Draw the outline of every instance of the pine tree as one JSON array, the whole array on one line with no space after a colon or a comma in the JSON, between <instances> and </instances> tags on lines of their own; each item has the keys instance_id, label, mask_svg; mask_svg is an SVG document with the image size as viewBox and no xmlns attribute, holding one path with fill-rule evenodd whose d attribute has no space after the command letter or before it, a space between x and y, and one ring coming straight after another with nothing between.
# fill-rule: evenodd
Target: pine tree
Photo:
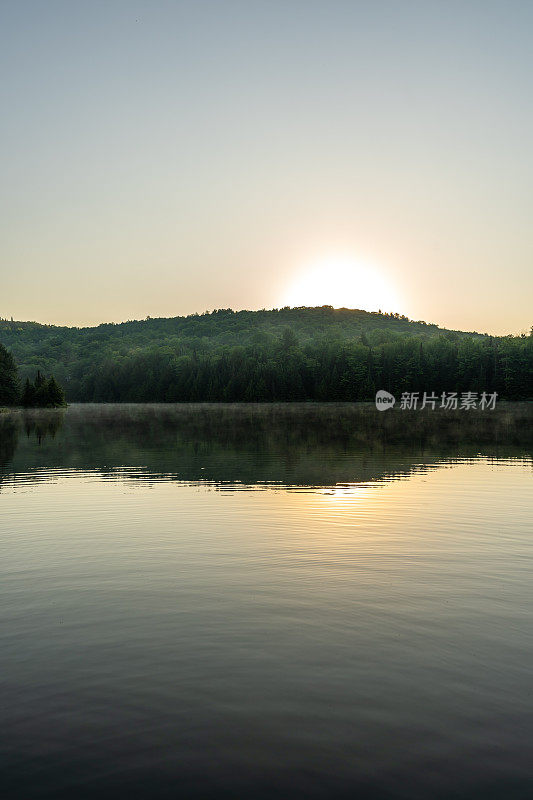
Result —
<instances>
[{"instance_id":1,"label":"pine tree","mask_svg":"<svg viewBox=\"0 0 533 800\"><path fill-rule=\"evenodd\" d=\"M22 404L26 407L35 407L52 408L66 405L65 396L63 390L52 375L49 379L38 370L35 380L33 384L27 378L22 395Z\"/></svg>"},{"instance_id":2,"label":"pine tree","mask_svg":"<svg viewBox=\"0 0 533 800\"><path fill-rule=\"evenodd\" d=\"M53 375L51 375L46 385L47 391L47 405L53 407L57 407L65 405L65 396L63 390L56 381Z\"/></svg>"},{"instance_id":3,"label":"pine tree","mask_svg":"<svg viewBox=\"0 0 533 800\"><path fill-rule=\"evenodd\" d=\"M26 378L21 400L24 407L31 407L35 405L35 387L33 383L30 383L29 378Z\"/></svg>"},{"instance_id":4,"label":"pine tree","mask_svg":"<svg viewBox=\"0 0 533 800\"><path fill-rule=\"evenodd\" d=\"M20 397L20 387L17 368L12 355L4 346L0 344L0 405L16 405Z\"/></svg>"},{"instance_id":5,"label":"pine tree","mask_svg":"<svg viewBox=\"0 0 533 800\"><path fill-rule=\"evenodd\" d=\"M38 370L34 383L34 388L35 392L34 401L34 405L40 407L46 407L48 404L48 399L47 382L44 375Z\"/></svg>"}]
</instances>

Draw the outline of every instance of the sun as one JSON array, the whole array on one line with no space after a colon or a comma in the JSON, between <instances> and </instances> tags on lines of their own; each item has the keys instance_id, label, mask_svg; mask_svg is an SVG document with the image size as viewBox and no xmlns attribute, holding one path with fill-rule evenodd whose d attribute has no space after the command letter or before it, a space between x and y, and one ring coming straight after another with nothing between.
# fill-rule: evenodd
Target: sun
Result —
<instances>
[{"instance_id":1,"label":"sun","mask_svg":"<svg viewBox=\"0 0 533 800\"><path fill-rule=\"evenodd\" d=\"M282 299L282 304L295 307L304 306L310 307L330 305L336 308L352 308L370 311L398 311L400 306L398 291L383 270L363 260L347 256L337 256L322 259L302 269L287 287Z\"/></svg>"}]
</instances>

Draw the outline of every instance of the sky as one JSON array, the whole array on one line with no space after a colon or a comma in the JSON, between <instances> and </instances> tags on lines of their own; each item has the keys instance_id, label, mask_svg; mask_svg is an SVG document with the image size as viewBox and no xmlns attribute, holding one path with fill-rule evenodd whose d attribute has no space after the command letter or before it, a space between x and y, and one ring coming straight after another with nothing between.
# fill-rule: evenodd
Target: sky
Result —
<instances>
[{"instance_id":1,"label":"sky","mask_svg":"<svg viewBox=\"0 0 533 800\"><path fill-rule=\"evenodd\" d=\"M501 334L526 332L533 323L533 148L533 2L320 0L104 1L35 2L0 0L0 317L73 325L195 313L218 308L250 309L323 304L397 312L452 328Z\"/></svg>"}]
</instances>

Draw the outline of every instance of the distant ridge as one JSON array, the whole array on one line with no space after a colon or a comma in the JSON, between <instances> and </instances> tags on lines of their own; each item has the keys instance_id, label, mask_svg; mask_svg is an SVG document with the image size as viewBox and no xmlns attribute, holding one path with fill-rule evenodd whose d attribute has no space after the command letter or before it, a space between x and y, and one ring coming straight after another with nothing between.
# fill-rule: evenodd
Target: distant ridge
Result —
<instances>
[{"instance_id":1,"label":"distant ridge","mask_svg":"<svg viewBox=\"0 0 533 800\"><path fill-rule=\"evenodd\" d=\"M220 309L172 317L156 317L148 316L142 319L131 319L120 322L104 322L89 326L59 325L34 321L24 321L0 317L0 331L9 331L14 326L34 327L51 329L87 331L102 328L136 325L142 323L175 323L179 321L203 319L215 315L220 318L225 315L245 319L252 315L261 320L271 319L273 326L277 319L280 324L287 324L288 320L301 320L303 315L318 319L325 324L335 324L341 321L348 323L358 321L365 327L371 321L388 324L392 321L422 326L427 330L458 333L473 336L489 335L473 331L465 331L440 327L437 323L429 323L422 320L416 321L398 313L391 313L348 308L335 308L329 305L314 307L289 307L255 310L246 310Z\"/></svg>"},{"instance_id":2,"label":"distant ridge","mask_svg":"<svg viewBox=\"0 0 533 800\"><path fill-rule=\"evenodd\" d=\"M22 379L33 378L37 370L54 376L65 389L68 401L189 401L372 400L377 388L392 392L462 390L497 391L503 398L528 398L532 396L533 336L499 336L441 328L436 324L410 320L405 315L320 306L253 311L225 309L179 317L145 319L87 327L73 327L0 319L0 342L9 349L17 361Z\"/></svg>"}]
</instances>

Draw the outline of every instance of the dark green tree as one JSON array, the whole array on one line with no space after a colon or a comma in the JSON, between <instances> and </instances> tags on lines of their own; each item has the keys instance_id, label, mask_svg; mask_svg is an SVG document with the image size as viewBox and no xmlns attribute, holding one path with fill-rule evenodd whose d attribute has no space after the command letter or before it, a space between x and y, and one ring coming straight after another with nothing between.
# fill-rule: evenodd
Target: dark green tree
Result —
<instances>
[{"instance_id":1,"label":"dark green tree","mask_svg":"<svg viewBox=\"0 0 533 800\"><path fill-rule=\"evenodd\" d=\"M53 408L66 405L64 392L52 374L48 379L39 370L33 383L27 379L22 393L22 404L26 407L32 407Z\"/></svg>"},{"instance_id":2,"label":"dark green tree","mask_svg":"<svg viewBox=\"0 0 533 800\"><path fill-rule=\"evenodd\" d=\"M0 405L5 405L9 406L18 404L20 394L20 388L17 367L11 353L0 343Z\"/></svg>"},{"instance_id":3,"label":"dark green tree","mask_svg":"<svg viewBox=\"0 0 533 800\"><path fill-rule=\"evenodd\" d=\"M47 381L44 375L38 370L34 383L34 404L38 407L47 407L48 403L48 398Z\"/></svg>"},{"instance_id":4,"label":"dark green tree","mask_svg":"<svg viewBox=\"0 0 533 800\"><path fill-rule=\"evenodd\" d=\"M27 408L35 406L35 388L34 384L30 382L29 378L26 378L26 380L22 394L22 399L21 397L22 405Z\"/></svg>"},{"instance_id":5,"label":"dark green tree","mask_svg":"<svg viewBox=\"0 0 533 800\"><path fill-rule=\"evenodd\" d=\"M51 375L46 385L47 391L47 406L56 407L65 406L65 397L64 392L55 379L53 375Z\"/></svg>"}]
</instances>

